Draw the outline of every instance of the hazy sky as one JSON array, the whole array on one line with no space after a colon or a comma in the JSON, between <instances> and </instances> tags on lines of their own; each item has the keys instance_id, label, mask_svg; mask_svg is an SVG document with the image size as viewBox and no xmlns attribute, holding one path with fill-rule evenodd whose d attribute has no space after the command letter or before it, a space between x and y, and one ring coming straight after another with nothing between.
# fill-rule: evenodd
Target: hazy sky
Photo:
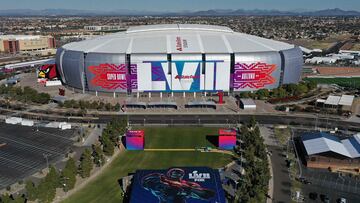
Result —
<instances>
[{"instance_id":1,"label":"hazy sky","mask_svg":"<svg viewBox=\"0 0 360 203\"><path fill-rule=\"evenodd\" d=\"M360 0L0 0L1 5L0 10L9 9L34 9L57 8L77 9L88 10L110 10L123 9L138 10L161 11L197 10L218 9L266 9L289 10L295 10L299 9L314 10L332 8L339 8L347 10L355 10L360 11Z\"/></svg>"}]
</instances>

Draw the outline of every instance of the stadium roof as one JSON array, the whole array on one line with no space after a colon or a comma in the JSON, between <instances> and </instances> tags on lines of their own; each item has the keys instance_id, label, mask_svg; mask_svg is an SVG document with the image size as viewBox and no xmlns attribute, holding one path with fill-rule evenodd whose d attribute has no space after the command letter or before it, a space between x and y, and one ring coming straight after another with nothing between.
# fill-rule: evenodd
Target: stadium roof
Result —
<instances>
[{"instance_id":1,"label":"stadium roof","mask_svg":"<svg viewBox=\"0 0 360 203\"><path fill-rule=\"evenodd\" d=\"M302 140L308 155L312 155L319 154L327 152L333 152L344 156L350 158L360 158L360 133L356 134L352 137L348 139L341 140L336 137L323 132L318 133L307 133L302 136Z\"/></svg>"},{"instance_id":2,"label":"stadium roof","mask_svg":"<svg viewBox=\"0 0 360 203\"><path fill-rule=\"evenodd\" d=\"M141 26L129 28L126 32L120 32L83 41L70 43L63 46L64 49L77 51L81 51L87 53L102 53L133 54L156 54L161 53L165 54L188 53L235 53L264 52L286 50L294 48L296 46L285 43L246 34L234 32L229 28L221 26L200 25L188 24L165 24L163 25L157 25Z\"/></svg>"}]
</instances>

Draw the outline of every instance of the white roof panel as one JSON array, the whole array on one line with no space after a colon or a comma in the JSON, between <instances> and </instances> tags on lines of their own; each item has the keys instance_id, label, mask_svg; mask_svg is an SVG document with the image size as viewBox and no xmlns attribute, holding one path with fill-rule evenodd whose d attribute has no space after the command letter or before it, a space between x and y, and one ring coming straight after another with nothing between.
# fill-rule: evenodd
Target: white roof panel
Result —
<instances>
[{"instance_id":1,"label":"white roof panel","mask_svg":"<svg viewBox=\"0 0 360 203\"><path fill-rule=\"evenodd\" d=\"M256 105L253 99L248 99L244 98L239 100L245 105L255 105L256 107Z\"/></svg>"},{"instance_id":2,"label":"white roof panel","mask_svg":"<svg viewBox=\"0 0 360 203\"><path fill-rule=\"evenodd\" d=\"M325 102L326 105L338 105L341 98L340 96L336 96L330 95Z\"/></svg>"},{"instance_id":3,"label":"white roof panel","mask_svg":"<svg viewBox=\"0 0 360 203\"><path fill-rule=\"evenodd\" d=\"M130 52L133 53L167 53L167 41L166 36L160 36L138 37L139 36L133 38L133 40L131 50Z\"/></svg>"},{"instance_id":4,"label":"white roof panel","mask_svg":"<svg viewBox=\"0 0 360 203\"><path fill-rule=\"evenodd\" d=\"M341 142L333 141L335 140L328 139L324 137L320 137L322 138L319 138L307 140L303 142L305 147L308 154L309 155L317 154L326 152L331 151L340 154L344 156L351 157L350 153L349 153Z\"/></svg>"},{"instance_id":5,"label":"white roof panel","mask_svg":"<svg viewBox=\"0 0 360 203\"><path fill-rule=\"evenodd\" d=\"M179 34L177 35L171 35L170 37L171 49L171 53L202 53L201 47L197 35L183 34Z\"/></svg>"},{"instance_id":6,"label":"white roof panel","mask_svg":"<svg viewBox=\"0 0 360 203\"><path fill-rule=\"evenodd\" d=\"M224 42L224 38L222 37L225 35L202 35L201 38L204 49L205 51L206 49L206 53L231 53L231 50L228 50L228 48L226 44L226 42Z\"/></svg>"},{"instance_id":7,"label":"white roof panel","mask_svg":"<svg viewBox=\"0 0 360 203\"><path fill-rule=\"evenodd\" d=\"M351 137L350 139L346 139L341 141L344 146L349 153L352 158L355 158L360 157L360 155L359 150L358 152L356 148L351 142Z\"/></svg>"},{"instance_id":8,"label":"white roof panel","mask_svg":"<svg viewBox=\"0 0 360 203\"><path fill-rule=\"evenodd\" d=\"M340 101L339 100L339 105L348 106L352 106L353 101L355 97L353 96L355 95L342 95Z\"/></svg>"}]
</instances>

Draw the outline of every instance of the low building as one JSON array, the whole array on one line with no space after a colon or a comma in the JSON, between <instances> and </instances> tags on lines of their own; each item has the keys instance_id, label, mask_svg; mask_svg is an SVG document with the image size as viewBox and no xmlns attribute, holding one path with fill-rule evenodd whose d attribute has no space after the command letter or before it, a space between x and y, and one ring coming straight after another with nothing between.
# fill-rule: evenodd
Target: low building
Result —
<instances>
[{"instance_id":1,"label":"low building","mask_svg":"<svg viewBox=\"0 0 360 203\"><path fill-rule=\"evenodd\" d=\"M341 140L337 137L323 132L317 132L315 133L306 133L301 136L301 143L299 151L302 152L303 158L307 167L313 168L317 168L330 169L334 171L349 171L359 173L360 165L360 133L357 134L350 138Z\"/></svg>"},{"instance_id":2,"label":"low building","mask_svg":"<svg viewBox=\"0 0 360 203\"><path fill-rule=\"evenodd\" d=\"M253 99L240 99L240 108L244 109L245 110L256 110L256 105Z\"/></svg>"},{"instance_id":3,"label":"low building","mask_svg":"<svg viewBox=\"0 0 360 203\"><path fill-rule=\"evenodd\" d=\"M319 106L330 108L334 108L338 109L338 108L343 110L350 111L354 101L355 97L354 95L343 95L339 96L329 95L327 99L317 99L316 101L316 105Z\"/></svg>"},{"instance_id":4,"label":"low building","mask_svg":"<svg viewBox=\"0 0 360 203\"><path fill-rule=\"evenodd\" d=\"M10 53L13 54L23 52L29 52L48 49L51 49L56 47L56 43L54 37L50 36L20 35L0 35L0 52Z\"/></svg>"}]
</instances>

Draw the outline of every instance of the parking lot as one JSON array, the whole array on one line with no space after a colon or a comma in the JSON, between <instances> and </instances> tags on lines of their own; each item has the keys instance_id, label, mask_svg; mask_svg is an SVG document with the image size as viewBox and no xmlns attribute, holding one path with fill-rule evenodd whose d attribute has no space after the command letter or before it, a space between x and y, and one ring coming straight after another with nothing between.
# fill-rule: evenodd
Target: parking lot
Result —
<instances>
[{"instance_id":1,"label":"parking lot","mask_svg":"<svg viewBox=\"0 0 360 203\"><path fill-rule=\"evenodd\" d=\"M346 198L347 202L354 203L360 202L360 177L354 176L350 176L349 174L333 173L325 169L316 169L308 168L303 164L301 164L302 168L302 177L312 184L303 184L302 188L303 194L306 199L305 203L306 202L321 202L320 195L326 195L330 200L330 202L337 202L339 198ZM348 131L349 135L342 133L338 135L341 139L345 139L354 133L349 132ZM312 200L308 197L310 193L317 193L318 196L316 200ZM309 131L305 130L295 130L295 136L299 136L303 133ZM304 153L298 148L300 150L300 154Z\"/></svg>"},{"instance_id":2,"label":"parking lot","mask_svg":"<svg viewBox=\"0 0 360 203\"><path fill-rule=\"evenodd\" d=\"M303 176L312 183L308 185L303 185L303 189L305 197L311 202L308 197L309 197L309 193L314 192L318 193L318 195L323 194L327 195L331 201L331 202L335 202L338 198L345 197L348 202L360 202L360 177L351 177L348 175L340 174L336 173L332 173L326 170L316 169L309 169L303 168Z\"/></svg>"},{"instance_id":3,"label":"parking lot","mask_svg":"<svg viewBox=\"0 0 360 203\"><path fill-rule=\"evenodd\" d=\"M39 171L47 166L47 162L50 164L54 163L61 159L62 159L74 142L72 138L74 135L74 131L70 130L62 131L58 129L46 128L26 127L18 125L9 125L2 123L0 123L0 181L0 189L12 184Z\"/></svg>"}]
</instances>

